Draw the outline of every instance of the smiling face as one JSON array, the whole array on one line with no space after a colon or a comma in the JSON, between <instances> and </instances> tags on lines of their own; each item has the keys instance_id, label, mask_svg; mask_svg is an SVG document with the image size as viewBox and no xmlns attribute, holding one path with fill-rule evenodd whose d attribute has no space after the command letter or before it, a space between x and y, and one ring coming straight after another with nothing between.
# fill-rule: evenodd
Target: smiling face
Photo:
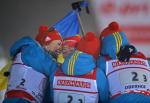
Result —
<instances>
[{"instance_id":1,"label":"smiling face","mask_svg":"<svg viewBox=\"0 0 150 103\"><path fill-rule=\"evenodd\" d=\"M60 40L54 40L52 41L48 44L44 46L44 47L47 52L53 52L58 55L61 51L62 49L62 41Z\"/></svg>"}]
</instances>

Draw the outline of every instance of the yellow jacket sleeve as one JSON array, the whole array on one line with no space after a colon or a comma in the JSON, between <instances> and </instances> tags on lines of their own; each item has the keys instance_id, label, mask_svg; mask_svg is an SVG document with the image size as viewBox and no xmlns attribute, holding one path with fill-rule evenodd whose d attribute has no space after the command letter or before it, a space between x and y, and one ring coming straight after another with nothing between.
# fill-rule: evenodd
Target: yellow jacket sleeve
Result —
<instances>
[{"instance_id":1,"label":"yellow jacket sleeve","mask_svg":"<svg viewBox=\"0 0 150 103\"><path fill-rule=\"evenodd\" d=\"M8 77L4 76L4 73L9 71L9 69L12 63L11 59L1 70L0 73L0 90L6 89L7 87L8 81Z\"/></svg>"}]
</instances>

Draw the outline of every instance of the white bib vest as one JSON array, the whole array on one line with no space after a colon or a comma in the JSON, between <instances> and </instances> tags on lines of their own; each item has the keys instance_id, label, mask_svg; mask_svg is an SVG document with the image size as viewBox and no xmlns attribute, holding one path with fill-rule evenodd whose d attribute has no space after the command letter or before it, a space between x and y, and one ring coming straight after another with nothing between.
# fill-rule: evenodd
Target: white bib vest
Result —
<instances>
[{"instance_id":1,"label":"white bib vest","mask_svg":"<svg viewBox=\"0 0 150 103\"><path fill-rule=\"evenodd\" d=\"M111 60L107 61L106 66L106 74L108 78L111 96L111 97L115 97L122 94L127 93L141 93L149 96L150 94L150 70L149 66L148 61L140 58L131 58L129 62L120 62L117 60Z\"/></svg>"},{"instance_id":2,"label":"white bib vest","mask_svg":"<svg viewBox=\"0 0 150 103\"><path fill-rule=\"evenodd\" d=\"M47 81L47 77L41 73L40 73L36 71L31 67L24 65L21 59L21 53L19 53L16 57L16 58L13 62L13 64L10 69L10 76L8 85L8 89L6 95L8 99L9 97L9 93L13 92L13 91L20 91L24 92L29 95L27 96L23 95L21 96L18 94L19 95L15 97L17 97L22 98L31 102L37 103L41 103L43 99L44 95L44 91L46 86ZM15 96L18 93L16 92Z\"/></svg>"},{"instance_id":3,"label":"white bib vest","mask_svg":"<svg viewBox=\"0 0 150 103\"><path fill-rule=\"evenodd\" d=\"M58 69L55 75L53 84L54 94L54 103L98 103L98 93L96 79L96 70L95 68L92 72L82 76L67 76L59 69Z\"/></svg>"}]
</instances>

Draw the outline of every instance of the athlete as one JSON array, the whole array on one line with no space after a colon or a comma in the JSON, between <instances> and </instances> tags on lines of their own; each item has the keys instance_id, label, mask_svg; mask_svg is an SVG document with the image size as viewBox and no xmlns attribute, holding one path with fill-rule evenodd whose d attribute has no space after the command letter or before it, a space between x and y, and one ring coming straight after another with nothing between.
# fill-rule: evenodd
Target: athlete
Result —
<instances>
[{"instance_id":1,"label":"athlete","mask_svg":"<svg viewBox=\"0 0 150 103\"><path fill-rule=\"evenodd\" d=\"M110 99L110 103L150 103L150 91L149 93L150 85L150 81L149 79L150 71L147 59L146 58L143 53L137 51L135 47L130 44L129 43L123 31L121 31L117 22L111 22L101 33L100 39L102 44L101 55L98 60L98 67L101 68L107 77L109 85L109 89L110 95L109 94Z\"/></svg>"},{"instance_id":2,"label":"athlete","mask_svg":"<svg viewBox=\"0 0 150 103\"><path fill-rule=\"evenodd\" d=\"M11 56L13 62L10 68L10 74L8 86L5 99L2 103L30 103L34 102L38 103L42 103L44 96L46 87L49 82L49 76L54 72L57 67L57 63L55 59L54 58L54 54L57 54L62 45L62 40L60 34L54 29L50 31L48 30L48 26L40 26L38 35L36 36L36 40L35 40L30 37L24 37L18 40L11 46L10 51L10 58Z\"/></svg>"}]
</instances>

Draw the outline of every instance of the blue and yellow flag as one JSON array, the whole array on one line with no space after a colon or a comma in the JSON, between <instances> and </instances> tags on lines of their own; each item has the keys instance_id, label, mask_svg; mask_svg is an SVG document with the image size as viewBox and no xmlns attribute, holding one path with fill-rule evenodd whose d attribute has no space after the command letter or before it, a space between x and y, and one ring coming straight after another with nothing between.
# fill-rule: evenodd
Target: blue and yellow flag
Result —
<instances>
[{"instance_id":1,"label":"blue and yellow flag","mask_svg":"<svg viewBox=\"0 0 150 103\"><path fill-rule=\"evenodd\" d=\"M69 37L74 36L78 34L79 34L80 31L81 21L79 21L79 17L78 13L80 12L82 8L87 8L88 6L88 2L83 0L83 1L76 2L72 4L72 6L73 10L68 13L65 17L60 20L55 24L51 27L53 27L60 33L63 39Z\"/></svg>"},{"instance_id":2,"label":"blue and yellow flag","mask_svg":"<svg viewBox=\"0 0 150 103\"><path fill-rule=\"evenodd\" d=\"M79 30L80 26L77 15L77 11L72 10L72 11L67 14L66 16L55 24L52 26L61 34L62 38L65 38L76 35L77 34L79 34Z\"/></svg>"}]
</instances>

